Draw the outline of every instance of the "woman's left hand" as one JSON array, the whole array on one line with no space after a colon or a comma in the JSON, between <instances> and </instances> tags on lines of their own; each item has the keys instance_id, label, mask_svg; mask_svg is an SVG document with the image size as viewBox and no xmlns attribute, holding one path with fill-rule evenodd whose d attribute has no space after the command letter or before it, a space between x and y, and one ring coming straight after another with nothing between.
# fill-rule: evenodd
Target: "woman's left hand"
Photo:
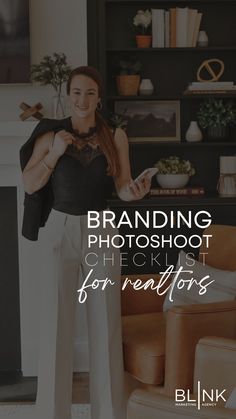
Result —
<instances>
[{"instance_id":1,"label":"woman's left hand","mask_svg":"<svg viewBox=\"0 0 236 419\"><path fill-rule=\"evenodd\" d=\"M146 176L145 176L138 181L136 181L132 180L125 185L120 189L119 194L120 198L126 201L139 200L143 198L150 190L151 184L151 180Z\"/></svg>"}]
</instances>

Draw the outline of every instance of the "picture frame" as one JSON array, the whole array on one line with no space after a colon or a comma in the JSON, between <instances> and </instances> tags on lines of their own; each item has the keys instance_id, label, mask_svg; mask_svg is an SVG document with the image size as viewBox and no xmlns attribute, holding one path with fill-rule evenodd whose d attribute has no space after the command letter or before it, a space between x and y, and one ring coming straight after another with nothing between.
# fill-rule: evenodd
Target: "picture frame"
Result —
<instances>
[{"instance_id":1,"label":"picture frame","mask_svg":"<svg viewBox=\"0 0 236 419\"><path fill-rule=\"evenodd\" d=\"M180 100L120 100L115 102L114 110L116 114L122 117L126 123L126 132L130 142L136 143L149 142L164 142L168 141L173 142L180 142Z\"/></svg>"}]
</instances>

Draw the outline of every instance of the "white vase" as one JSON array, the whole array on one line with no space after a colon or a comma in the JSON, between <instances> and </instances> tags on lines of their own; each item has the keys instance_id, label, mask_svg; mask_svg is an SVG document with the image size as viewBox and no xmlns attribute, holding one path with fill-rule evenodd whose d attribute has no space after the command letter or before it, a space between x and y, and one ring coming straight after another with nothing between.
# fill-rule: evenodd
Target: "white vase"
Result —
<instances>
[{"instance_id":1,"label":"white vase","mask_svg":"<svg viewBox=\"0 0 236 419\"><path fill-rule=\"evenodd\" d=\"M191 142L200 142L203 138L202 132L201 131L197 123L197 121L191 121L188 129L186 132L185 139L186 137L186 141Z\"/></svg>"},{"instance_id":2,"label":"white vase","mask_svg":"<svg viewBox=\"0 0 236 419\"><path fill-rule=\"evenodd\" d=\"M62 95L54 95L53 98L52 107L53 107L52 111L53 115L53 118L57 119L61 119L65 117L66 115L66 108L65 97Z\"/></svg>"},{"instance_id":3,"label":"white vase","mask_svg":"<svg viewBox=\"0 0 236 419\"><path fill-rule=\"evenodd\" d=\"M209 43L208 37L206 32L202 30L203 31L199 31L198 39L197 43L198 47L207 47L208 45L208 41Z\"/></svg>"},{"instance_id":4,"label":"white vase","mask_svg":"<svg viewBox=\"0 0 236 419\"><path fill-rule=\"evenodd\" d=\"M139 91L140 95L151 95L153 93L154 89L154 87L150 79L142 79L142 80L139 87Z\"/></svg>"},{"instance_id":5,"label":"white vase","mask_svg":"<svg viewBox=\"0 0 236 419\"><path fill-rule=\"evenodd\" d=\"M189 180L189 175L187 174L157 174L156 177L157 181L162 188L181 188L187 185L187 184Z\"/></svg>"}]
</instances>

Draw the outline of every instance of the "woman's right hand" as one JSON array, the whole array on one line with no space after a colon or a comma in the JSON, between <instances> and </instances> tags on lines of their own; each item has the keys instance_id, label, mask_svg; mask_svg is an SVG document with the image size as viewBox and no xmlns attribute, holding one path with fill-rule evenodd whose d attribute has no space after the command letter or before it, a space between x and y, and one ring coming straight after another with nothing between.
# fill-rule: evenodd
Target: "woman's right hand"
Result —
<instances>
[{"instance_id":1,"label":"woman's right hand","mask_svg":"<svg viewBox=\"0 0 236 419\"><path fill-rule=\"evenodd\" d=\"M64 130L60 130L55 134L50 152L56 156L58 158L64 154L68 146L68 145L73 143L74 139L73 135L71 133Z\"/></svg>"}]
</instances>

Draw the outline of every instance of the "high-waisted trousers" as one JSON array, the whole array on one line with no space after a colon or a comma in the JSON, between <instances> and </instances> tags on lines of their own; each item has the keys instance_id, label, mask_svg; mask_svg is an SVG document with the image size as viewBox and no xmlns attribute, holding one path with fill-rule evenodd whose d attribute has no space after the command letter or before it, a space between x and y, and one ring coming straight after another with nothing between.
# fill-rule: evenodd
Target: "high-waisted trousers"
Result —
<instances>
[{"instance_id":1,"label":"high-waisted trousers","mask_svg":"<svg viewBox=\"0 0 236 419\"><path fill-rule=\"evenodd\" d=\"M119 250L115 248L104 249L95 244L92 249L88 249L88 235L93 234L107 236L117 234L117 230L111 227L89 230L87 224L87 215L75 216L52 210L48 221L41 234L40 238L42 253L41 265L42 269L42 283L40 337L38 373L38 386L36 404L36 413L37 419L71 419L73 361L75 311L78 300L78 290L92 268L85 263L86 253L93 252L97 255L98 262L94 267L88 283L95 279L104 279L108 278L113 281L114 285L108 284L104 290L100 287L96 289L89 288L86 302L87 312L89 347L91 419L126 419L125 411L124 382L121 330L120 291L120 266L118 262ZM115 257L116 261L112 267L112 263L103 264L104 252L107 258Z\"/></svg>"}]
</instances>

